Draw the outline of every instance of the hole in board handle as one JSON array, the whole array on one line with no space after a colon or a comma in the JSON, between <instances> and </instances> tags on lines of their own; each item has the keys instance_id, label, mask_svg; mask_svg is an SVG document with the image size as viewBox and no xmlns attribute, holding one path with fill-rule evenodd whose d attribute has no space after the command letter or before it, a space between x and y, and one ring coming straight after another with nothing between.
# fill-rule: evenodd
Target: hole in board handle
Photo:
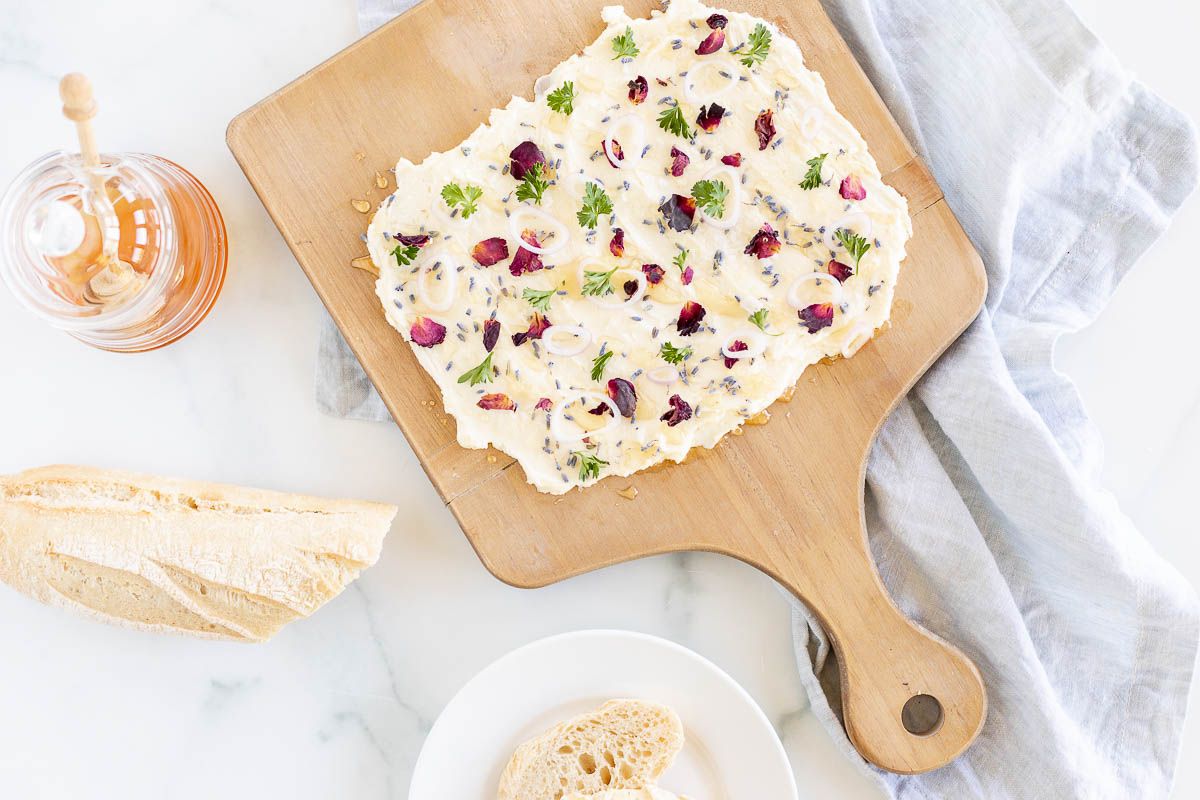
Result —
<instances>
[{"instance_id":1,"label":"hole in board handle","mask_svg":"<svg viewBox=\"0 0 1200 800\"><path fill-rule=\"evenodd\" d=\"M931 735L939 729L943 721L943 711L941 703L937 698L927 694L919 694L912 697L904 704L901 714L901 720L904 727L909 733L919 736L926 736Z\"/></svg>"}]
</instances>

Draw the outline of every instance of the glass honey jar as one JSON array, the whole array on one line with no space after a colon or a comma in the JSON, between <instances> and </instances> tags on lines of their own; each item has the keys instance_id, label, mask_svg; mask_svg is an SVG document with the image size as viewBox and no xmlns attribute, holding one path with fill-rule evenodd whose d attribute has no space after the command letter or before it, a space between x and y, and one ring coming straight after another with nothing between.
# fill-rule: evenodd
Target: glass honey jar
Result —
<instances>
[{"instance_id":1,"label":"glass honey jar","mask_svg":"<svg viewBox=\"0 0 1200 800\"><path fill-rule=\"evenodd\" d=\"M186 335L206 316L220 292L226 271L227 243L223 219L210 194L195 177L171 161L148 154L101 155L101 164L87 173L78 155L55 151L37 160L17 177L0 203L0 276L21 304L54 326L95 347L118 352L140 352L164 346Z\"/></svg>"},{"instance_id":2,"label":"glass honey jar","mask_svg":"<svg viewBox=\"0 0 1200 800\"><path fill-rule=\"evenodd\" d=\"M82 153L52 152L31 163L17 176L0 202L0 278L22 305L54 326L95 347L116 352L144 352L170 344L193 330L208 313L221 291L227 264L227 240L223 219L210 193L191 173L163 157L138 153L102 154L96 150L90 122L96 111L88 80L75 73L61 83L65 115L77 124Z\"/></svg>"}]
</instances>

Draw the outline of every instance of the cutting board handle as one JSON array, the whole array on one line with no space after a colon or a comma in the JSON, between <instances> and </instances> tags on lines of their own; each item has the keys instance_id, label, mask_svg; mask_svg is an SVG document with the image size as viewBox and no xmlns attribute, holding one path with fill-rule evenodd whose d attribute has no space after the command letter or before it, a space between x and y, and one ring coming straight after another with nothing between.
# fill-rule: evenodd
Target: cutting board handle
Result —
<instances>
[{"instance_id":1,"label":"cutting board handle","mask_svg":"<svg viewBox=\"0 0 1200 800\"><path fill-rule=\"evenodd\" d=\"M925 772L948 764L976 739L986 716L986 692L977 668L961 651L909 620L893 603L877 574L862 527L846 536L822 538L820 559L811 552L790 560L775 576L813 609L830 636L839 664L844 725L851 741L864 758L887 771L906 774Z\"/></svg>"}]
</instances>

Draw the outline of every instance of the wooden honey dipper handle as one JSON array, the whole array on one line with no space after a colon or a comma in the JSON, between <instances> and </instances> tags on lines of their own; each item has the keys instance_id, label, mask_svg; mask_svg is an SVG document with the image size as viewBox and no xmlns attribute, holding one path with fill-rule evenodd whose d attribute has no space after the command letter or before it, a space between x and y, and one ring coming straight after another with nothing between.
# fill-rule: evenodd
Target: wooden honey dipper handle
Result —
<instances>
[{"instance_id":1,"label":"wooden honey dipper handle","mask_svg":"<svg viewBox=\"0 0 1200 800\"><path fill-rule=\"evenodd\" d=\"M69 73L61 79L59 87L64 116L75 123L86 178L91 190L91 200L86 210L103 219L115 222L116 218L106 185L106 177L100 172L101 162L91 121L98 111L90 80L81 73ZM117 240L114 236L104 235L102 251L96 262L104 269L112 273L110 280L116 280L131 273L131 268L117 257Z\"/></svg>"},{"instance_id":2,"label":"wooden honey dipper handle","mask_svg":"<svg viewBox=\"0 0 1200 800\"><path fill-rule=\"evenodd\" d=\"M92 168L99 165L100 161L91 120L96 115L98 108L93 96L91 81L81 73L69 73L61 79L59 89L63 105L62 111L65 117L75 123L80 146L80 150L85 167Z\"/></svg>"}]
</instances>

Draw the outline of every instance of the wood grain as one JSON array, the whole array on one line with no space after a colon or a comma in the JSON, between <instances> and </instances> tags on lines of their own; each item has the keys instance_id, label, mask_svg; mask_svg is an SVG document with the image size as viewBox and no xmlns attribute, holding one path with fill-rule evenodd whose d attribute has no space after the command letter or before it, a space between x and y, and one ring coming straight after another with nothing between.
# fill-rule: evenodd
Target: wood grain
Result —
<instances>
[{"instance_id":1,"label":"wood grain","mask_svg":"<svg viewBox=\"0 0 1200 800\"><path fill-rule=\"evenodd\" d=\"M888 181L909 198L915 229L898 288L890 327L853 358L806 370L790 403L776 403L771 423L727 438L712 451L694 451L685 465L663 467L558 497L536 493L508 455L458 448L453 420L441 411L440 393L378 307L370 276L348 265L365 250L359 239L368 219L350 207L351 198L382 199L373 177L403 155L414 161L457 144L512 94L530 95L534 80L599 34L601 0L571 0L549 15L537 0L428 0L234 119L227 134L230 148L483 562L500 579L517 586L539 586L629 559L678 550L709 550L743 560L766 572L807 602L827 627L839 656L846 732L865 758L885 769L912 774L942 766L968 746L983 725L987 699L977 670L961 652L904 618L888 597L869 556L863 518L863 477L867 451L887 412L976 315L986 291L983 267L927 169L918 159L816 0L743 0L728 5L769 18L798 41L810 66L822 73L837 106L863 134ZM927 735L909 734L900 719L905 702L919 693L937 697L944 713L940 727ZM651 2L631 0L630 15L649 14ZM640 493L632 502L614 491L632 483Z\"/></svg>"}]
</instances>

